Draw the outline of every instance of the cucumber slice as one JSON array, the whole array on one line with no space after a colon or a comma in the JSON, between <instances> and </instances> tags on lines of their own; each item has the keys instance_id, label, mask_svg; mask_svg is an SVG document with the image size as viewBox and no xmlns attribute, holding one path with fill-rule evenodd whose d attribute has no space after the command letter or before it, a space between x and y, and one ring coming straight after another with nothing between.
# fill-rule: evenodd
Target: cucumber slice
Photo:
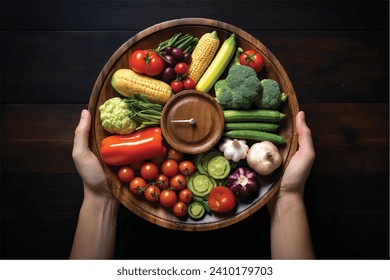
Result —
<instances>
[{"instance_id":1,"label":"cucumber slice","mask_svg":"<svg viewBox=\"0 0 390 280\"><path fill-rule=\"evenodd\" d=\"M206 211L204 206L199 202L192 202L192 203L188 205L187 212L191 218L196 219L196 220L200 219L205 215Z\"/></svg>"},{"instance_id":2,"label":"cucumber slice","mask_svg":"<svg viewBox=\"0 0 390 280\"><path fill-rule=\"evenodd\" d=\"M212 149L211 151L205 152L201 159L201 163L206 172L208 172L208 162L213 158L217 156L219 156L223 155L220 151L216 149Z\"/></svg>"},{"instance_id":3,"label":"cucumber slice","mask_svg":"<svg viewBox=\"0 0 390 280\"><path fill-rule=\"evenodd\" d=\"M215 156L217 157L213 157L208 163L208 166L207 171L208 169L208 174L215 179L223 179L227 177L229 175L231 168L229 160L224 157L225 156Z\"/></svg>"},{"instance_id":4,"label":"cucumber slice","mask_svg":"<svg viewBox=\"0 0 390 280\"><path fill-rule=\"evenodd\" d=\"M201 197L208 195L212 188L216 187L216 181L208 175L197 172L196 174L191 175L187 183L188 188L191 190L194 195Z\"/></svg>"},{"instance_id":5,"label":"cucumber slice","mask_svg":"<svg viewBox=\"0 0 390 280\"><path fill-rule=\"evenodd\" d=\"M204 153L200 153L202 154L198 154L195 159L195 164L197 169L199 173L203 174L207 174L207 172L204 167L202 163L203 157L206 154Z\"/></svg>"}]
</instances>

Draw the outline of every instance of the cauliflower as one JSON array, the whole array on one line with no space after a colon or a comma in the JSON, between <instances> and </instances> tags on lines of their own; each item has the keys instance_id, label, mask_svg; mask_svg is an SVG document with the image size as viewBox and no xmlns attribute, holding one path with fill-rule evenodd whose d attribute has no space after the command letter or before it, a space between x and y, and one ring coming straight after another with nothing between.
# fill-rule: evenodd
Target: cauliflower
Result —
<instances>
[{"instance_id":1,"label":"cauliflower","mask_svg":"<svg viewBox=\"0 0 390 280\"><path fill-rule=\"evenodd\" d=\"M259 99L262 89L260 81L257 76L257 73L253 69L248 66L240 65L233 65L229 70L226 79L223 79L216 82L214 86L216 98L218 102L224 110L227 109L249 109L252 105L254 100Z\"/></svg>"},{"instance_id":2,"label":"cauliflower","mask_svg":"<svg viewBox=\"0 0 390 280\"><path fill-rule=\"evenodd\" d=\"M129 134L133 132L137 127L137 123L132 120L131 116L131 112L129 109L129 104L127 99L123 99L119 97L115 97L104 101L106 102L99 107L100 115L100 120L101 118L103 128L107 131L114 134Z\"/></svg>"},{"instance_id":3,"label":"cauliflower","mask_svg":"<svg viewBox=\"0 0 390 280\"><path fill-rule=\"evenodd\" d=\"M255 106L261 109L273 109L275 110L279 108L280 104L286 100L287 98L287 94L281 92L279 84L274 80L272 79L263 79L261 80L262 90L263 88L262 93L259 98L254 101Z\"/></svg>"}]
</instances>

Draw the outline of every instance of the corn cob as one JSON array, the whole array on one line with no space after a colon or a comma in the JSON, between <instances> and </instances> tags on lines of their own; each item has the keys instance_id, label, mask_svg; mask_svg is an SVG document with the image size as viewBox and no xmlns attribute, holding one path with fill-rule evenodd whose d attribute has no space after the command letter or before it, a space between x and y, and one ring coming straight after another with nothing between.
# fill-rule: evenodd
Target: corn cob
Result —
<instances>
[{"instance_id":1,"label":"corn cob","mask_svg":"<svg viewBox=\"0 0 390 280\"><path fill-rule=\"evenodd\" d=\"M139 74L130 69L118 69L113 75L111 80L111 84L114 89L120 94L126 97L130 97L134 94L141 94L150 101L156 103L163 105L167 102L172 95L172 88L166 83L157 79Z\"/></svg>"},{"instance_id":2,"label":"corn cob","mask_svg":"<svg viewBox=\"0 0 390 280\"><path fill-rule=\"evenodd\" d=\"M192 61L189 67L188 72L188 77L192 78L196 83L197 83L211 62L218 50L220 41L217 35L217 31L214 31L210 33L205 33L199 40L192 53Z\"/></svg>"},{"instance_id":3,"label":"corn cob","mask_svg":"<svg viewBox=\"0 0 390 280\"><path fill-rule=\"evenodd\" d=\"M232 33L229 38L226 39L217 53L209 66L196 85L196 89L204 92L208 92L219 78L225 70L232 59L235 52L237 43L236 41L236 37L234 33Z\"/></svg>"}]
</instances>

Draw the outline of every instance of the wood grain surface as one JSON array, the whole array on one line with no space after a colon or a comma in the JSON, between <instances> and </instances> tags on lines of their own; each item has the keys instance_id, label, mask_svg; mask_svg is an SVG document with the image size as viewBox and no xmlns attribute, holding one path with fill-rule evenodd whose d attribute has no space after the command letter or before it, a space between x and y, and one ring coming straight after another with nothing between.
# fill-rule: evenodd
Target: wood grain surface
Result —
<instances>
[{"instance_id":1,"label":"wood grain surface","mask_svg":"<svg viewBox=\"0 0 390 280\"><path fill-rule=\"evenodd\" d=\"M66 259L69 255L83 194L81 181L75 169L71 156L74 132L82 109L87 108L92 89L101 70L112 55L123 43L143 29L166 20L189 17L204 17L230 23L247 31L268 47L281 63L288 74L312 132L317 156L305 190L305 198L315 250L319 259L389 259L389 98L388 69L389 53L388 2L384 1L226 1L210 0L206 1L1 1L1 58L1 239L0 258L5 259ZM120 207L118 218L116 258L176 258L176 252L170 250L170 242L159 242L158 251L152 241L167 240L179 245L187 241L200 242L207 248L219 241L222 235L225 240L236 240L237 236L250 236L251 243L232 242L230 248L208 251L207 258L243 258L270 259L269 236L269 219L267 209L263 207L248 218L232 226L209 232L181 232L157 226L135 215L125 207ZM243 2L253 7L243 14L237 7Z\"/></svg>"}]
</instances>

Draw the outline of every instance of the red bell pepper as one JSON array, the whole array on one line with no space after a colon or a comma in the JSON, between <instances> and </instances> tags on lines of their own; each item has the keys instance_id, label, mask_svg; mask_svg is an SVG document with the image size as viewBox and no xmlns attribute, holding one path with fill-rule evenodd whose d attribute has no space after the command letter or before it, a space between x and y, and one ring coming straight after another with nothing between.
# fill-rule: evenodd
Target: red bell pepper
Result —
<instances>
[{"instance_id":1,"label":"red bell pepper","mask_svg":"<svg viewBox=\"0 0 390 280\"><path fill-rule=\"evenodd\" d=\"M165 152L161 130L159 127L151 127L126 135L112 135L107 137L102 140L101 151L102 160L108 165L119 166L133 163L139 161L149 159L163 155Z\"/></svg>"}]
</instances>

